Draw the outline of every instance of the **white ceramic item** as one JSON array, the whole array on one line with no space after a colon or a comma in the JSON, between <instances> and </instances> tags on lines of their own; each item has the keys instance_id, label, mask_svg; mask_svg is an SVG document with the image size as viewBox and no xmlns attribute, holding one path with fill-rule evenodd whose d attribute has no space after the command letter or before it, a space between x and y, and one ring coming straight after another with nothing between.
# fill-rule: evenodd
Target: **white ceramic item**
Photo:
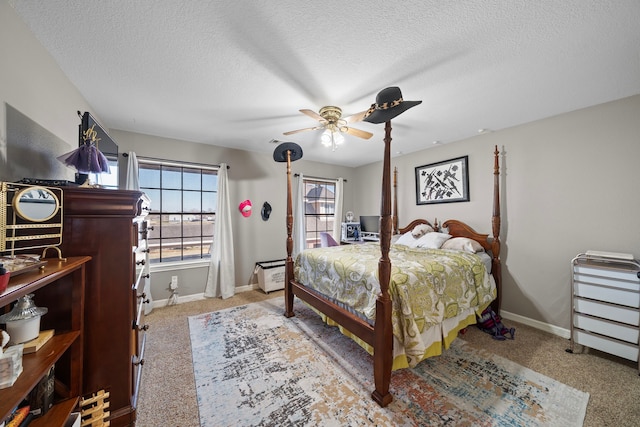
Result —
<instances>
[{"instance_id":1,"label":"white ceramic item","mask_svg":"<svg viewBox=\"0 0 640 427\"><path fill-rule=\"evenodd\" d=\"M12 344L20 344L29 341L38 337L40 329L40 322L41 316L37 316L28 319L14 320L6 323L7 333L9 334Z\"/></svg>"}]
</instances>

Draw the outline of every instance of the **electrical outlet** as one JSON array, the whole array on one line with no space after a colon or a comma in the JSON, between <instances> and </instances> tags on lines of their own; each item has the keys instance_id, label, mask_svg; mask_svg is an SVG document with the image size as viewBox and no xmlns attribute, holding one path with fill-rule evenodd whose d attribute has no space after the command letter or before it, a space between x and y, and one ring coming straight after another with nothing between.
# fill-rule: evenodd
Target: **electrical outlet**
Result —
<instances>
[{"instance_id":1,"label":"electrical outlet","mask_svg":"<svg viewBox=\"0 0 640 427\"><path fill-rule=\"evenodd\" d=\"M178 276L172 276L171 278L170 289L172 290L176 290L178 287Z\"/></svg>"}]
</instances>

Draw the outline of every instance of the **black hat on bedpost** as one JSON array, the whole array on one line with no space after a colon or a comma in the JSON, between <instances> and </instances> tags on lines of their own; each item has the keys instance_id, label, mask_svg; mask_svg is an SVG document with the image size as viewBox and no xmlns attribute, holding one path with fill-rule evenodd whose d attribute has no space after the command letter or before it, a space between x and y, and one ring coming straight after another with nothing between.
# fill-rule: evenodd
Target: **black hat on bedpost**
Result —
<instances>
[{"instance_id":1,"label":"black hat on bedpost","mask_svg":"<svg viewBox=\"0 0 640 427\"><path fill-rule=\"evenodd\" d=\"M404 101L399 87L389 87L380 91L376 97L376 101L365 114L363 120L372 123L383 123L389 121L410 108L421 103L422 101Z\"/></svg>"},{"instance_id":2,"label":"black hat on bedpost","mask_svg":"<svg viewBox=\"0 0 640 427\"><path fill-rule=\"evenodd\" d=\"M276 162L287 162L287 152L289 152L290 156L289 160L292 162L298 160L302 158L303 154L302 148L298 144L291 142L285 142L278 145L274 151L273 157Z\"/></svg>"}]
</instances>

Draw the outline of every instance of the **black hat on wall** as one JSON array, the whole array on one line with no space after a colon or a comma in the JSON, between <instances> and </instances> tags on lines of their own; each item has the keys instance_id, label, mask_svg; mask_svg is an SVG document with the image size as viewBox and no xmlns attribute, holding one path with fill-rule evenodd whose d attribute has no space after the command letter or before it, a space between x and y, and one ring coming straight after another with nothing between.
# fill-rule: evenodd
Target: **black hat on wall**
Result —
<instances>
[{"instance_id":1,"label":"black hat on wall","mask_svg":"<svg viewBox=\"0 0 640 427\"><path fill-rule=\"evenodd\" d=\"M262 207L261 211L261 215L263 220L266 221L268 220L272 211L272 207L271 206L268 202L265 201Z\"/></svg>"}]
</instances>

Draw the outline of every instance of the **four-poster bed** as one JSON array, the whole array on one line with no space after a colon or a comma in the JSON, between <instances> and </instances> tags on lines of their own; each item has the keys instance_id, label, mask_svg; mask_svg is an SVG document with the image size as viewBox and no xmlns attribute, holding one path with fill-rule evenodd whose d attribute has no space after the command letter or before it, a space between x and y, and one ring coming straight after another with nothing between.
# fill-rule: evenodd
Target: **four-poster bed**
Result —
<instances>
[{"instance_id":1,"label":"four-poster bed","mask_svg":"<svg viewBox=\"0 0 640 427\"><path fill-rule=\"evenodd\" d=\"M393 307L390 288L397 290L398 284L392 281L392 266L390 256L392 229L397 231L397 213L392 217L390 154L391 130L390 118L386 117L385 127L383 171L381 201L379 257L376 272L372 275L377 277L379 289L373 303L372 314L373 319L368 320L344 305L311 288L309 283L302 283L294 275L294 261L292 257L293 241L292 237L293 221L290 158L292 154L301 154L301 150L296 144L289 152L283 143L278 156L277 161L287 161L287 253L285 273L285 317L294 317L293 303L296 296L348 331L349 335L364 346L369 346L373 355L375 389L372 393L372 397L382 408L392 402L392 396L389 391L391 373L394 361L394 341L397 347L400 341L394 337L394 325L391 312L399 310ZM495 286L492 292L487 287L488 276L484 268L473 267L475 274L461 274L481 283L477 289L484 288L477 298L484 301L482 308L486 307L491 301L495 311L499 311L501 278L499 253L500 249L499 236L500 223L498 150L496 146L494 165L494 190L492 228L493 238L486 234L480 234L461 221L453 220L446 221L443 226L451 237L465 237L478 242L490 255L491 273ZM462 327L475 322L475 314L471 322L468 315L480 307L467 300L468 306L462 316L465 320L459 324L449 325L449 330L455 333ZM398 229L402 233L408 233L420 224L430 224L425 220L419 219L411 222L407 227ZM402 106L402 97L399 102L387 103L378 102L374 105L383 110ZM371 244L353 246L350 250L354 252L356 246L368 246L367 250L371 253ZM404 105L401 112L420 102L415 101L409 105ZM411 248L401 248L404 253L412 252ZM300 265L296 263L295 272L300 272ZM393 202L395 211L397 202ZM464 286L474 287L465 283Z\"/></svg>"}]
</instances>

